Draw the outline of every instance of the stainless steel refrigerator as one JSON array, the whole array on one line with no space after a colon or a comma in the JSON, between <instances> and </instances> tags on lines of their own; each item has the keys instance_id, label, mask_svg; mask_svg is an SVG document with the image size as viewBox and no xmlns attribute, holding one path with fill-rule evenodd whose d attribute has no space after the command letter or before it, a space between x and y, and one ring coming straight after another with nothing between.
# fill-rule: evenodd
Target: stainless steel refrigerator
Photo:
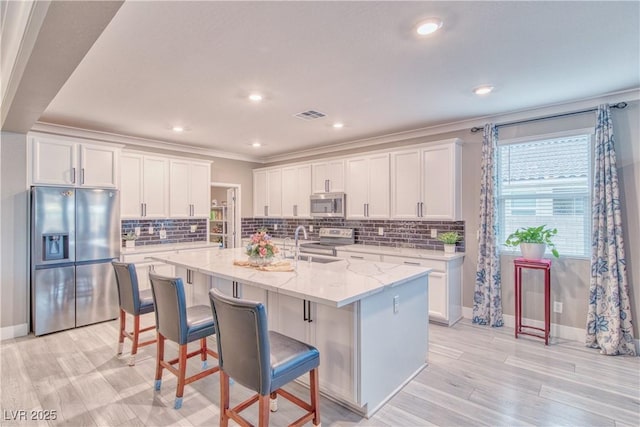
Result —
<instances>
[{"instance_id":1,"label":"stainless steel refrigerator","mask_svg":"<svg viewBox=\"0 0 640 427\"><path fill-rule=\"evenodd\" d=\"M117 286L111 262L120 256L119 194L115 189L87 189L52 187L31 187L31 283L32 329L36 336L112 319L118 317L118 303Z\"/></svg>"}]
</instances>

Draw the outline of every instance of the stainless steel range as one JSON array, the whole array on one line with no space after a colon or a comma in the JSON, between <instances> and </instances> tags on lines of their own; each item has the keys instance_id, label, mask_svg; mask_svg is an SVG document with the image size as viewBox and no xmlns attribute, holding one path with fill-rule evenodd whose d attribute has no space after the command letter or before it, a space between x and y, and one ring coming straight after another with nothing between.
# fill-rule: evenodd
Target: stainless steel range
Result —
<instances>
[{"instance_id":1,"label":"stainless steel range","mask_svg":"<svg viewBox=\"0 0 640 427\"><path fill-rule=\"evenodd\" d=\"M355 244L355 238L354 229L344 228L320 228L319 235L320 241L313 243L304 243L300 244L300 252L302 253L332 256L336 256L336 247Z\"/></svg>"}]
</instances>

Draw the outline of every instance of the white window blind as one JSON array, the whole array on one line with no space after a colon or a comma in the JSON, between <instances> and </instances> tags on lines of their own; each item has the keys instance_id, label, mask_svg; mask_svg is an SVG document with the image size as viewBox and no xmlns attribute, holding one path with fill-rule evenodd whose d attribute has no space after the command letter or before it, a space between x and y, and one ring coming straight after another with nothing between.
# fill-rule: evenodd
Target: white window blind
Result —
<instances>
[{"instance_id":1,"label":"white window blind","mask_svg":"<svg viewBox=\"0 0 640 427\"><path fill-rule=\"evenodd\" d=\"M518 228L543 225L557 229L558 233L553 240L561 256L590 256L591 210L591 134L558 138L533 140L499 146L497 155L498 179L498 192L499 243L503 245L507 237ZM502 251L518 250L502 246Z\"/></svg>"}]
</instances>

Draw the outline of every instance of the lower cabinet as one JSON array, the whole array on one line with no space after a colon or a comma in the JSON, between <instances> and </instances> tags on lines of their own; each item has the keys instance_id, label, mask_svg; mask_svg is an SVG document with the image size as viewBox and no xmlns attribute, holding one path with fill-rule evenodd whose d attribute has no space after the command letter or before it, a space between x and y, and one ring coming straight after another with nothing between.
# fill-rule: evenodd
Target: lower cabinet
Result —
<instances>
[{"instance_id":1,"label":"lower cabinet","mask_svg":"<svg viewBox=\"0 0 640 427\"><path fill-rule=\"evenodd\" d=\"M268 296L266 290L250 285L217 277L211 277L211 286L232 297L262 302L268 308L267 300Z\"/></svg>"},{"instance_id":2,"label":"lower cabinet","mask_svg":"<svg viewBox=\"0 0 640 427\"><path fill-rule=\"evenodd\" d=\"M364 252L360 253L361 252L344 251L336 250L336 256L340 258L349 259L363 260L374 261L382 261L382 256L378 254L368 253Z\"/></svg>"},{"instance_id":3,"label":"lower cabinet","mask_svg":"<svg viewBox=\"0 0 640 427\"><path fill-rule=\"evenodd\" d=\"M356 390L357 368L356 360L358 348L356 310L353 304L340 308L336 308L281 294L269 292L270 313L269 317L270 329L315 346L320 352L319 382L321 389L329 395L334 395L350 402L356 403L358 398ZM303 376L300 381L307 383L309 376Z\"/></svg>"},{"instance_id":4,"label":"lower cabinet","mask_svg":"<svg viewBox=\"0 0 640 427\"><path fill-rule=\"evenodd\" d=\"M210 305L209 297L208 293L211 287L212 280L210 276L182 267L176 267L175 272L177 277L181 277L184 285L185 293L185 299L187 306L202 305Z\"/></svg>"},{"instance_id":5,"label":"lower cabinet","mask_svg":"<svg viewBox=\"0 0 640 427\"><path fill-rule=\"evenodd\" d=\"M383 255L383 262L421 266L433 269L429 276L429 321L445 324L451 326L462 318L462 297L461 293L462 285L462 270L461 272L463 258L459 258L447 261L435 260L420 258L411 258L387 255Z\"/></svg>"}]
</instances>

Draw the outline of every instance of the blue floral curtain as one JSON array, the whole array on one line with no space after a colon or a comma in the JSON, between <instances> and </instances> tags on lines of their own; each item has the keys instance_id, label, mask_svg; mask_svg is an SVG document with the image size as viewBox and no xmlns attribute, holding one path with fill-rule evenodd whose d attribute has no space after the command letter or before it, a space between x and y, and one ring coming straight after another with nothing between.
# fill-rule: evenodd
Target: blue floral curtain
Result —
<instances>
[{"instance_id":1,"label":"blue floral curtain","mask_svg":"<svg viewBox=\"0 0 640 427\"><path fill-rule=\"evenodd\" d=\"M495 195L497 190L496 158L498 134L496 126L492 124L486 124L484 128L482 152L480 200L478 253L473 312L473 323L495 327L503 326L503 318L501 296L501 289L500 266L498 254L498 246L496 241L497 231L497 212Z\"/></svg>"},{"instance_id":2,"label":"blue floral curtain","mask_svg":"<svg viewBox=\"0 0 640 427\"><path fill-rule=\"evenodd\" d=\"M586 343L589 347L600 348L603 355L636 355L634 342L622 231L622 225L612 122L608 105L599 105L596 125L592 217L592 249L589 305L587 319L587 330Z\"/></svg>"}]
</instances>

